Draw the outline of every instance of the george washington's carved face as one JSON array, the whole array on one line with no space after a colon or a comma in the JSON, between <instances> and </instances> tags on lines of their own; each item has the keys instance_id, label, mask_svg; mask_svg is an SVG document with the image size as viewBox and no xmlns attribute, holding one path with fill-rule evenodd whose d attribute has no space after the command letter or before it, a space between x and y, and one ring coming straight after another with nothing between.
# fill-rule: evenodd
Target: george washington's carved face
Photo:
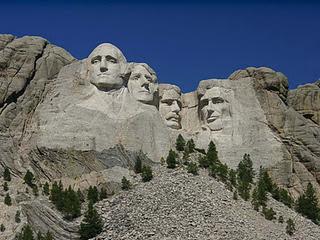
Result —
<instances>
[{"instance_id":1,"label":"george washington's carved face","mask_svg":"<svg viewBox=\"0 0 320 240\"><path fill-rule=\"evenodd\" d=\"M171 128L176 129L180 129L181 127L181 118L180 114L181 108L181 96L180 92L177 92L176 89L172 88L171 89L167 89L163 91L159 105L159 109L160 113L164 120L166 125Z\"/></svg>"},{"instance_id":2,"label":"george washington's carved face","mask_svg":"<svg viewBox=\"0 0 320 240\"><path fill-rule=\"evenodd\" d=\"M135 64L133 68L132 66L130 77L128 83L128 88L132 95L139 101L148 104L152 104L154 101L156 91L157 93L158 88L158 84L156 83L157 79L155 74L153 70L152 70L145 64Z\"/></svg>"},{"instance_id":3,"label":"george washington's carved face","mask_svg":"<svg viewBox=\"0 0 320 240\"><path fill-rule=\"evenodd\" d=\"M126 66L126 60L121 51L117 48L111 44L105 43L107 44L102 44L95 48L89 56L87 60L87 64L89 72L90 82L94 85L100 90L104 91L108 91L121 88L124 84L123 78Z\"/></svg>"},{"instance_id":4,"label":"george washington's carved face","mask_svg":"<svg viewBox=\"0 0 320 240\"><path fill-rule=\"evenodd\" d=\"M200 99L200 110L201 118L206 126L208 126L210 130L215 131L221 130L223 127L223 119L230 116L230 112L229 103L225 97L224 90L223 88L217 87L213 87L209 89L208 89L205 93Z\"/></svg>"}]
</instances>

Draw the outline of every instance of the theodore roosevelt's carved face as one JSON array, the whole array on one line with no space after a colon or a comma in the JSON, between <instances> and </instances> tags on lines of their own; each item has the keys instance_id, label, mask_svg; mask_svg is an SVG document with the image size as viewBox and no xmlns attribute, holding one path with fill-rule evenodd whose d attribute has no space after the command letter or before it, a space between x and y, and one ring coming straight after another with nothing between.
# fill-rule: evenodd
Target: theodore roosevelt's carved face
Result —
<instances>
[{"instance_id":1,"label":"theodore roosevelt's carved face","mask_svg":"<svg viewBox=\"0 0 320 240\"><path fill-rule=\"evenodd\" d=\"M124 80L123 78L126 66L126 60L124 56L120 50L116 47L111 44L106 43L98 46L93 51L89 56L87 60L87 64L89 72L90 82L94 85L100 90L104 91L108 91L121 88L124 84Z\"/></svg>"},{"instance_id":2,"label":"theodore roosevelt's carved face","mask_svg":"<svg viewBox=\"0 0 320 240\"><path fill-rule=\"evenodd\" d=\"M180 91L177 91L177 89L171 88L163 91L162 95L160 98L159 109L160 113L164 120L166 125L171 128L176 129L180 129L181 127L181 118L180 114L181 108L181 95Z\"/></svg>"},{"instance_id":3,"label":"theodore roosevelt's carved face","mask_svg":"<svg viewBox=\"0 0 320 240\"><path fill-rule=\"evenodd\" d=\"M218 87L213 87L209 89L205 91L205 93L200 99L200 110L201 118L206 126L209 127L210 130L215 131L221 130L223 128L223 124L224 118L225 118L230 116L230 112L229 103L225 97L226 94L224 94L225 89Z\"/></svg>"},{"instance_id":4,"label":"theodore roosevelt's carved face","mask_svg":"<svg viewBox=\"0 0 320 240\"><path fill-rule=\"evenodd\" d=\"M129 78L128 85L129 92L139 101L148 104L150 104L154 103L155 93L156 93L158 89L157 78L155 72L146 64L132 64L130 68L131 73Z\"/></svg>"}]
</instances>

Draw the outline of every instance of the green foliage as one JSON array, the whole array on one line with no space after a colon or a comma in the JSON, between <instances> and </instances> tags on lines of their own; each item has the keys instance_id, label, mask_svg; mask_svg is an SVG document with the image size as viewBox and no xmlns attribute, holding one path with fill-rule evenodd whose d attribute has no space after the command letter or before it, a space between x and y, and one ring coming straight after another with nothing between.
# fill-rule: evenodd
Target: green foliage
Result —
<instances>
[{"instance_id":1,"label":"green foliage","mask_svg":"<svg viewBox=\"0 0 320 240\"><path fill-rule=\"evenodd\" d=\"M142 168L142 174L141 172L142 181L145 182L150 181L153 177L152 170L150 166L144 165Z\"/></svg>"},{"instance_id":2,"label":"green foliage","mask_svg":"<svg viewBox=\"0 0 320 240\"><path fill-rule=\"evenodd\" d=\"M247 201L250 197L250 193L251 185L253 182L254 175L253 166L251 159L249 154L244 154L244 155L243 159L239 162L237 170L237 174L238 190L239 194L243 199Z\"/></svg>"},{"instance_id":3,"label":"green foliage","mask_svg":"<svg viewBox=\"0 0 320 240\"><path fill-rule=\"evenodd\" d=\"M183 152L183 158L182 156L183 163L184 165L188 165L190 156L189 152L186 150Z\"/></svg>"},{"instance_id":4,"label":"green foliage","mask_svg":"<svg viewBox=\"0 0 320 240\"><path fill-rule=\"evenodd\" d=\"M5 231L5 227L4 224L1 224L0 227L0 231L3 232Z\"/></svg>"},{"instance_id":5,"label":"green foliage","mask_svg":"<svg viewBox=\"0 0 320 240\"><path fill-rule=\"evenodd\" d=\"M23 228L21 233L17 235L16 239L19 240L34 240L33 232L30 226L29 225L25 225Z\"/></svg>"},{"instance_id":6,"label":"green foliage","mask_svg":"<svg viewBox=\"0 0 320 240\"><path fill-rule=\"evenodd\" d=\"M206 156L201 156L200 154L198 159L199 165L199 167L203 168L207 168L209 167L209 163Z\"/></svg>"},{"instance_id":7,"label":"green foliage","mask_svg":"<svg viewBox=\"0 0 320 240\"><path fill-rule=\"evenodd\" d=\"M47 181L43 186L43 192L45 195L49 195L50 193L49 183Z\"/></svg>"},{"instance_id":8,"label":"green foliage","mask_svg":"<svg viewBox=\"0 0 320 240\"><path fill-rule=\"evenodd\" d=\"M233 187L237 187L237 174L235 170L231 169L229 171L229 180L231 184Z\"/></svg>"},{"instance_id":9,"label":"green foliage","mask_svg":"<svg viewBox=\"0 0 320 240\"><path fill-rule=\"evenodd\" d=\"M15 221L16 223L20 223L21 221L20 215L20 211L18 210L17 209L15 216Z\"/></svg>"},{"instance_id":10,"label":"green foliage","mask_svg":"<svg viewBox=\"0 0 320 240\"><path fill-rule=\"evenodd\" d=\"M129 180L127 180L127 178L123 176L121 183L122 181L122 187L121 185L122 190L129 190L131 188L131 184Z\"/></svg>"},{"instance_id":11,"label":"green foliage","mask_svg":"<svg viewBox=\"0 0 320 240\"><path fill-rule=\"evenodd\" d=\"M298 212L305 216L306 217L312 220L314 223L319 224L320 216L320 211L318 199L317 199L315 191L311 183L308 183L307 189L305 193L298 198L296 207Z\"/></svg>"},{"instance_id":12,"label":"green foliage","mask_svg":"<svg viewBox=\"0 0 320 240\"><path fill-rule=\"evenodd\" d=\"M202 154L206 155L206 153L205 149L194 148L194 150Z\"/></svg>"},{"instance_id":13,"label":"green foliage","mask_svg":"<svg viewBox=\"0 0 320 240\"><path fill-rule=\"evenodd\" d=\"M169 152L169 153L166 159L167 167L167 168L171 168L171 169L175 168L177 163L176 158L176 154L171 148Z\"/></svg>"},{"instance_id":14,"label":"green foliage","mask_svg":"<svg viewBox=\"0 0 320 240\"><path fill-rule=\"evenodd\" d=\"M266 207L267 197L267 190L268 188L270 183L268 178L264 177L266 176L265 173L266 171L261 167L260 166L259 177L259 178L256 186L252 194L252 203L254 207L254 209L258 211L260 206ZM271 188L272 186L272 181L271 183Z\"/></svg>"},{"instance_id":15,"label":"green foliage","mask_svg":"<svg viewBox=\"0 0 320 240\"><path fill-rule=\"evenodd\" d=\"M4 182L3 187L3 189L5 192L9 190L8 185L8 183L6 182Z\"/></svg>"},{"instance_id":16,"label":"green foliage","mask_svg":"<svg viewBox=\"0 0 320 240\"><path fill-rule=\"evenodd\" d=\"M94 203L98 202L99 198L99 193L97 188L95 185L94 187L90 186L88 190L87 197L88 201L91 201L94 205Z\"/></svg>"},{"instance_id":17,"label":"green foliage","mask_svg":"<svg viewBox=\"0 0 320 240\"><path fill-rule=\"evenodd\" d=\"M32 172L28 170L27 171L24 177L24 179L25 183L32 188L34 185L34 181L33 183L34 179L34 176Z\"/></svg>"},{"instance_id":18,"label":"green foliage","mask_svg":"<svg viewBox=\"0 0 320 240\"><path fill-rule=\"evenodd\" d=\"M85 198L83 194L79 188L77 191L77 193L78 197L81 203L83 203L85 200Z\"/></svg>"},{"instance_id":19,"label":"green foliage","mask_svg":"<svg viewBox=\"0 0 320 240\"><path fill-rule=\"evenodd\" d=\"M140 156L137 156L135 163L134 168L135 173L137 174L141 173L142 169L142 161Z\"/></svg>"},{"instance_id":20,"label":"green foliage","mask_svg":"<svg viewBox=\"0 0 320 240\"><path fill-rule=\"evenodd\" d=\"M188 164L187 167L187 171L188 173L192 173L194 175L198 175L198 165L195 163L192 162Z\"/></svg>"},{"instance_id":21,"label":"green foliage","mask_svg":"<svg viewBox=\"0 0 320 240\"><path fill-rule=\"evenodd\" d=\"M280 223L284 223L284 219L282 215L280 217L279 215L278 222Z\"/></svg>"},{"instance_id":22,"label":"green foliage","mask_svg":"<svg viewBox=\"0 0 320 240\"><path fill-rule=\"evenodd\" d=\"M8 167L5 167L4 172L4 176L3 174L4 181L11 181L11 175L10 171Z\"/></svg>"},{"instance_id":23,"label":"green foliage","mask_svg":"<svg viewBox=\"0 0 320 240\"><path fill-rule=\"evenodd\" d=\"M11 206L12 204L11 198L8 192L5 197L4 202L6 205Z\"/></svg>"},{"instance_id":24,"label":"green foliage","mask_svg":"<svg viewBox=\"0 0 320 240\"><path fill-rule=\"evenodd\" d=\"M176 150L179 151L183 151L185 147L186 142L185 141L181 134L179 134L176 140Z\"/></svg>"},{"instance_id":25,"label":"green foliage","mask_svg":"<svg viewBox=\"0 0 320 240\"><path fill-rule=\"evenodd\" d=\"M296 231L295 227L295 224L293 220L290 218L289 218L286 223L287 223L286 228L286 233L291 236L292 234L293 236L295 229Z\"/></svg>"},{"instance_id":26,"label":"green foliage","mask_svg":"<svg viewBox=\"0 0 320 240\"><path fill-rule=\"evenodd\" d=\"M207 160L209 165L212 165L220 163L219 159L218 158L218 152L217 152L215 144L211 141L210 142L208 147L207 154L206 153Z\"/></svg>"},{"instance_id":27,"label":"green foliage","mask_svg":"<svg viewBox=\"0 0 320 240\"><path fill-rule=\"evenodd\" d=\"M103 187L102 186L100 193L100 200L106 199L108 197L106 189Z\"/></svg>"},{"instance_id":28,"label":"green foliage","mask_svg":"<svg viewBox=\"0 0 320 240\"><path fill-rule=\"evenodd\" d=\"M96 236L101 232L103 227L102 220L97 212L93 206L93 203L90 201L88 205L88 208L85 214L85 216L83 220L80 225L80 229L79 232L80 236L80 240L86 240L92 238Z\"/></svg>"},{"instance_id":29,"label":"green foliage","mask_svg":"<svg viewBox=\"0 0 320 240\"><path fill-rule=\"evenodd\" d=\"M274 184L272 192L272 196L274 199L283 203L287 206L291 208L293 206L294 202L293 198L290 195L286 189L284 189L280 188L275 185Z\"/></svg>"},{"instance_id":30,"label":"green foliage","mask_svg":"<svg viewBox=\"0 0 320 240\"><path fill-rule=\"evenodd\" d=\"M67 190L63 191L63 204L62 211L64 214L64 218L68 220L71 220L81 215L81 203L77 193L69 186Z\"/></svg>"},{"instance_id":31,"label":"green foliage","mask_svg":"<svg viewBox=\"0 0 320 240\"><path fill-rule=\"evenodd\" d=\"M271 208L269 208L263 207L263 211L262 212L265 218L265 219L270 220L277 219L275 218L276 212Z\"/></svg>"},{"instance_id":32,"label":"green foliage","mask_svg":"<svg viewBox=\"0 0 320 240\"><path fill-rule=\"evenodd\" d=\"M193 139L189 139L191 140L188 140L185 147L185 151L189 153L193 153L195 150L195 144Z\"/></svg>"},{"instance_id":33,"label":"green foliage","mask_svg":"<svg viewBox=\"0 0 320 240\"><path fill-rule=\"evenodd\" d=\"M81 215L81 204L79 196L77 192L75 192L69 185L68 189L63 190L63 186L60 180L59 185L56 183L58 182L54 182L51 189L50 199L59 211L60 211L65 214L64 215L65 219L70 220L71 220Z\"/></svg>"}]
</instances>

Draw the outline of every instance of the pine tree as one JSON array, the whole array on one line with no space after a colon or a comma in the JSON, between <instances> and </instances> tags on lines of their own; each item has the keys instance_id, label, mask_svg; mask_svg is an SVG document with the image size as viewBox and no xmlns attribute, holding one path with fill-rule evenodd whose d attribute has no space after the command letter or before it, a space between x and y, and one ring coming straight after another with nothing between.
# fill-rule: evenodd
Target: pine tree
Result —
<instances>
[{"instance_id":1,"label":"pine tree","mask_svg":"<svg viewBox=\"0 0 320 240\"><path fill-rule=\"evenodd\" d=\"M176 140L176 150L179 151L183 151L185 147L186 142L185 141L181 134L179 134Z\"/></svg>"},{"instance_id":2,"label":"pine tree","mask_svg":"<svg viewBox=\"0 0 320 240\"><path fill-rule=\"evenodd\" d=\"M231 184L233 187L237 187L237 175L235 170L231 169L230 168L229 175L229 180Z\"/></svg>"},{"instance_id":3,"label":"pine tree","mask_svg":"<svg viewBox=\"0 0 320 240\"><path fill-rule=\"evenodd\" d=\"M276 215L275 211L271 208L268 209L268 208L263 207L263 211L262 212L264 215L265 219L270 220L276 219L275 216Z\"/></svg>"},{"instance_id":4,"label":"pine tree","mask_svg":"<svg viewBox=\"0 0 320 240\"><path fill-rule=\"evenodd\" d=\"M296 231L294 221L290 218L289 218L286 223L287 223L286 229L286 233L291 236L292 234L293 236L295 229Z\"/></svg>"},{"instance_id":5,"label":"pine tree","mask_svg":"<svg viewBox=\"0 0 320 240\"><path fill-rule=\"evenodd\" d=\"M5 227L4 224L1 224L0 227L0 231L3 232L5 231Z\"/></svg>"},{"instance_id":6,"label":"pine tree","mask_svg":"<svg viewBox=\"0 0 320 240\"><path fill-rule=\"evenodd\" d=\"M141 173L142 169L142 161L140 156L137 156L135 163L134 170L136 174L137 174Z\"/></svg>"},{"instance_id":7,"label":"pine tree","mask_svg":"<svg viewBox=\"0 0 320 240\"><path fill-rule=\"evenodd\" d=\"M150 166L144 165L142 168L142 174L141 172L142 181L145 182L150 181L153 177L152 170Z\"/></svg>"},{"instance_id":8,"label":"pine tree","mask_svg":"<svg viewBox=\"0 0 320 240\"><path fill-rule=\"evenodd\" d=\"M310 219L315 223L318 224L320 219L320 212L318 200L314 189L311 183L308 183L307 189L305 193L298 198L297 203L297 211L303 215Z\"/></svg>"},{"instance_id":9,"label":"pine tree","mask_svg":"<svg viewBox=\"0 0 320 240\"><path fill-rule=\"evenodd\" d=\"M81 203L83 203L85 200L85 198L83 194L79 188L77 191L77 193L78 197Z\"/></svg>"},{"instance_id":10,"label":"pine tree","mask_svg":"<svg viewBox=\"0 0 320 240\"><path fill-rule=\"evenodd\" d=\"M77 193L69 186L67 190L64 191L64 198L63 207L63 211L65 215L64 217L69 220L71 220L81 215L81 205L80 200Z\"/></svg>"},{"instance_id":11,"label":"pine tree","mask_svg":"<svg viewBox=\"0 0 320 240\"><path fill-rule=\"evenodd\" d=\"M5 167L4 172L4 176L3 174L4 180L5 181L11 181L11 175L10 171L8 167Z\"/></svg>"},{"instance_id":12,"label":"pine tree","mask_svg":"<svg viewBox=\"0 0 320 240\"><path fill-rule=\"evenodd\" d=\"M94 187L90 186L88 190L87 199L93 203L93 204L97 202L98 202L99 198L99 193L97 188L95 185Z\"/></svg>"},{"instance_id":13,"label":"pine tree","mask_svg":"<svg viewBox=\"0 0 320 240\"><path fill-rule=\"evenodd\" d=\"M92 238L96 236L101 232L103 227L102 220L93 206L93 203L90 201L88 205L88 210L86 211L85 216L83 220L80 225L80 231L79 229L80 239L82 240L86 240Z\"/></svg>"},{"instance_id":14,"label":"pine tree","mask_svg":"<svg viewBox=\"0 0 320 240\"><path fill-rule=\"evenodd\" d=\"M122 182L122 187L121 185L122 190L129 190L131 188L131 184L129 180L126 180L128 179L124 176L123 175Z\"/></svg>"},{"instance_id":15,"label":"pine tree","mask_svg":"<svg viewBox=\"0 0 320 240\"><path fill-rule=\"evenodd\" d=\"M209 167L209 163L206 156L201 156L200 154L198 159L199 165L199 167L203 168L207 168Z\"/></svg>"},{"instance_id":16,"label":"pine tree","mask_svg":"<svg viewBox=\"0 0 320 240\"><path fill-rule=\"evenodd\" d=\"M249 154L245 154L243 158L244 159L240 161L238 165L237 172L238 191L240 196L245 200L247 201L250 197L250 193L251 185L253 182L254 174L252 160L251 162L250 156Z\"/></svg>"},{"instance_id":17,"label":"pine tree","mask_svg":"<svg viewBox=\"0 0 320 240\"><path fill-rule=\"evenodd\" d=\"M253 192L252 197L252 203L254 207L254 209L258 211L260 206L266 207L267 198L267 194L268 184L270 184L266 181L265 174L265 170L261 167L260 166L259 177L259 178L256 186Z\"/></svg>"},{"instance_id":18,"label":"pine tree","mask_svg":"<svg viewBox=\"0 0 320 240\"><path fill-rule=\"evenodd\" d=\"M62 197L62 191L58 185L59 184L55 181L52 185L51 191L50 192L50 196L49 198L55 205L56 203L58 200L58 199Z\"/></svg>"},{"instance_id":19,"label":"pine tree","mask_svg":"<svg viewBox=\"0 0 320 240\"><path fill-rule=\"evenodd\" d=\"M19 234L17 239L20 240L34 240L33 232L30 226L29 225L25 225L27 226L24 226L21 233Z\"/></svg>"},{"instance_id":20,"label":"pine tree","mask_svg":"<svg viewBox=\"0 0 320 240\"><path fill-rule=\"evenodd\" d=\"M18 210L17 209L15 216L15 221L16 223L20 223L21 221L20 215L20 211Z\"/></svg>"},{"instance_id":21,"label":"pine tree","mask_svg":"<svg viewBox=\"0 0 320 240\"><path fill-rule=\"evenodd\" d=\"M189 153L193 153L195 149L195 144L193 139L191 137L191 139L187 141L186 145L185 150L186 151Z\"/></svg>"},{"instance_id":22,"label":"pine tree","mask_svg":"<svg viewBox=\"0 0 320 240\"><path fill-rule=\"evenodd\" d=\"M207 160L209 165L215 165L221 162L219 160L218 157L218 152L217 152L215 144L211 141L210 142L208 146L207 155L206 153Z\"/></svg>"},{"instance_id":23,"label":"pine tree","mask_svg":"<svg viewBox=\"0 0 320 240\"><path fill-rule=\"evenodd\" d=\"M187 171L188 173L192 173L194 175L198 175L198 167L196 163L190 162L192 163L189 163L187 167Z\"/></svg>"},{"instance_id":24,"label":"pine tree","mask_svg":"<svg viewBox=\"0 0 320 240\"><path fill-rule=\"evenodd\" d=\"M5 197L4 202L6 205L11 206L12 204L11 198L8 192Z\"/></svg>"},{"instance_id":25,"label":"pine tree","mask_svg":"<svg viewBox=\"0 0 320 240\"><path fill-rule=\"evenodd\" d=\"M24 179L25 183L32 188L34 184L33 182L34 180L34 176L32 172L28 170L27 171L24 177Z\"/></svg>"},{"instance_id":26,"label":"pine tree","mask_svg":"<svg viewBox=\"0 0 320 240\"><path fill-rule=\"evenodd\" d=\"M225 183L227 182L229 170L228 166L225 164L218 163L217 166L217 176L219 180Z\"/></svg>"},{"instance_id":27,"label":"pine tree","mask_svg":"<svg viewBox=\"0 0 320 240\"><path fill-rule=\"evenodd\" d=\"M106 189L103 187L102 186L99 196L100 200L106 199L108 197Z\"/></svg>"},{"instance_id":28,"label":"pine tree","mask_svg":"<svg viewBox=\"0 0 320 240\"><path fill-rule=\"evenodd\" d=\"M171 168L171 169L175 168L177 163L176 158L176 154L171 148L170 150L166 160L167 166L167 168Z\"/></svg>"},{"instance_id":29,"label":"pine tree","mask_svg":"<svg viewBox=\"0 0 320 240\"><path fill-rule=\"evenodd\" d=\"M45 195L49 195L50 194L50 190L48 182L46 182L43 186L43 192Z\"/></svg>"},{"instance_id":30,"label":"pine tree","mask_svg":"<svg viewBox=\"0 0 320 240\"><path fill-rule=\"evenodd\" d=\"M3 187L3 189L5 192L9 190L8 185L8 183L6 182L4 182Z\"/></svg>"}]
</instances>

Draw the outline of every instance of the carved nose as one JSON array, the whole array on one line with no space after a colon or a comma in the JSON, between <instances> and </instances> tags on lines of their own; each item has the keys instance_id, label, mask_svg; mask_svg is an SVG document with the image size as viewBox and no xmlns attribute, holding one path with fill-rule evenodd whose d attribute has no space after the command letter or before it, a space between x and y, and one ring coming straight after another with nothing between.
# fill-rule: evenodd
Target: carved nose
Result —
<instances>
[{"instance_id":1,"label":"carved nose","mask_svg":"<svg viewBox=\"0 0 320 240\"><path fill-rule=\"evenodd\" d=\"M144 83L143 82L142 87L149 91L150 90L149 85L148 83Z\"/></svg>"},{"instance_id":2,"label":"carved nose","mask_svg":"<svg viewBox=\"0 0 320 240\"><path fill-rule=\"evenodd\" d=\"M171 107L172 111L173 112L178 113L180 110L180 108L177 102L175 100L172 104L172 109Z\"/></svg>"},{"instance_id":3,"label":"carved nose","mask_svg":"<svg viewBox=\"0 0 320 240\"><path fill-rule=\"evenodd\" d=\"M100 64L100 71L103 72L109 71L108 70L107 65L105 60L102 60Z\"/></svg>"}]
</instances>

